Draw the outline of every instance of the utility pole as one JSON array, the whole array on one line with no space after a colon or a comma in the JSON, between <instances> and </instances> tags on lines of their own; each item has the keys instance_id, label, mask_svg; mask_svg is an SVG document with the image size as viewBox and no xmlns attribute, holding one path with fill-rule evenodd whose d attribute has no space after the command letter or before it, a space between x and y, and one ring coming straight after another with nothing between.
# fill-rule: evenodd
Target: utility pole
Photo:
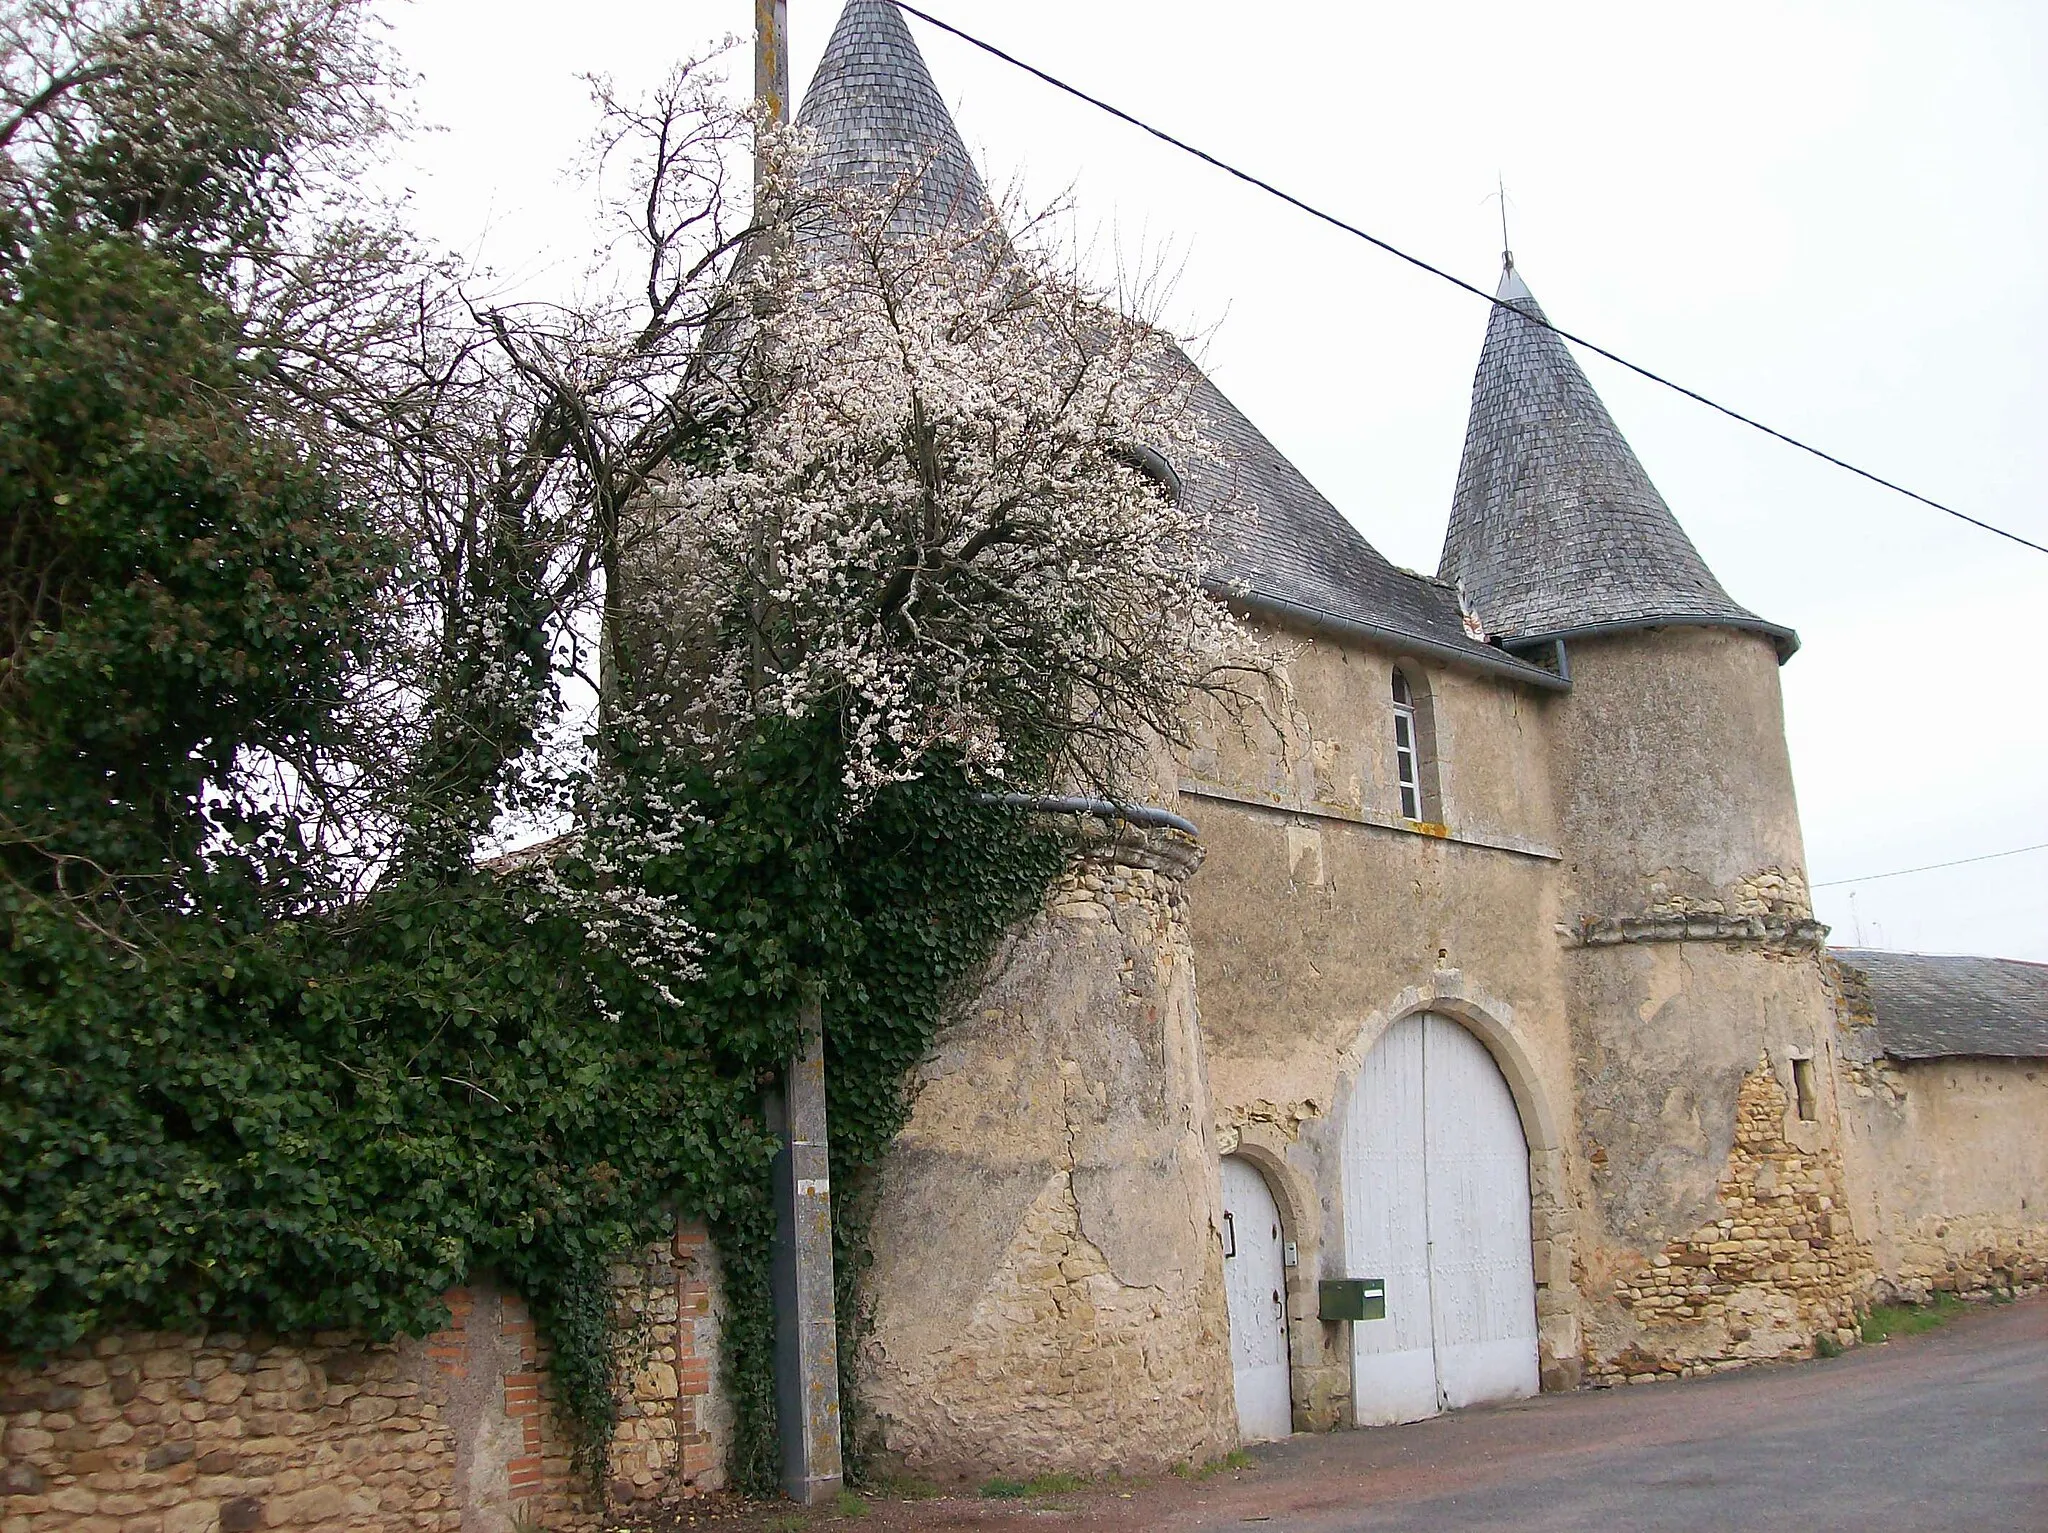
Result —
<instances>
[{"instance_id":1,"label":"utility pole","mask_svg":"<svg viewBox=\"0 0 2048 1533\"><path fill-rule=\"evenodd\" d=\"M783 1088L783 1144L774 1163L777 1225L773 1267L776 1308L776 1395L783 1489L790 1498L808 1506L835 1497L843 1484L830 1181L821 1010L815 995L803 1003L803 1043L785 1068Z\"/></svg>"},{"instance_id":2,"label":"utility pole","mask_svg":"<svg viewBox=\"0 0 2048 1533\"><path fill-rule=\"evenodd\" d=\"M789 82L787 47L787 0L756 0L755 97L761 108L764 129L788 122ZM767 166L762 144L757 140L755 187L757 203L765 188Z\"/></svg>"},{"instance_id":3,"label":"utility pole","mask_svg":"<svg viewBox=\"0 0 2048 1533\"><path fill-rule=\"evenodd\" d=\"M821 1003L815 991L801 1002L801 1043L784 1070L779 1101L771 1102L771 1117L779 1117L783 1143L774 1165L776 1213L773 1277L776 1323L775 1378L782 1484L786 1496L809 1506L836 1496L843 1483L830 1180ZM761 110L762 139L788 117L787 0L756 0L756 94ZM757 140L755 187L757 221L766 216L767 174L765 143Z\"/></svg>"}]
</instances>

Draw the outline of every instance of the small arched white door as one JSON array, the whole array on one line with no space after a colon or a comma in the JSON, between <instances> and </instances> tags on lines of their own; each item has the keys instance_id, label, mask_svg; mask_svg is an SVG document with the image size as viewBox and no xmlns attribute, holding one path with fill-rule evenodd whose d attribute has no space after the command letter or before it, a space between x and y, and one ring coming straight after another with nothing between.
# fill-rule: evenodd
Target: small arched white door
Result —
<instances>
[{"instance_id":1,"label":"small arched white door","mask_svg":"<svg viewBox=\"0 0 2048 1533\"><path fill-rule=\"evenodd\" d=\"M1398 1021L1376 1044L1361 1069L1345 1129L1344 1182L1348 1276L1386 1279L1386 1319L1353 1324L1355 1420L1363 1426L1421 1419L1446 1408L1535 1394L1539 1383L1532 1257L1527 1144L1511 1091L1484 1045L1456 1021L1433 1013Z\"/></svg>"},{"instance_id":2,"label":"small arched white door","mask_svg":"<svg viewBox=\"0 0 2048 1533\"><path fill-rule=\"evenodd\" d=\"M1261 1171L1239 1156L1225 1156L1221 1163L1224 1213L1224 1269L1236 1400L1241 1436L1247 1441L1273 1440L1291 1433L1291 1394L1288 1362L1283 1243L1278 1208Z\"/></svg>"}]
</instances>

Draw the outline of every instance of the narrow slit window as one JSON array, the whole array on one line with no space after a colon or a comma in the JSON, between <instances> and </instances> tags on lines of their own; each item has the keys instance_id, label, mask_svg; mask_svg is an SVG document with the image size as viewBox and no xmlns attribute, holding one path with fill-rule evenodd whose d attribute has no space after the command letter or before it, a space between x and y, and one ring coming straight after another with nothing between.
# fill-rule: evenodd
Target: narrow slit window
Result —
<instances>
[{"instance_id":1,"label":"narrow slit window","mask_svg":"<svg viewBox=\"0 0 2048 1533\"><path fill-rule=\"evenodd\" d=\"M1417 744L1417 717L1410 685L1403 671L1395 669L1392 676L1396 764L1401 816L1416 821L1423 819L1420 771Z\"/></svg>"},{"instance_id":2,"label":"narrow slit window","mask_svg":"<svg viewBox=\"0 0 2048 1533\"><path fill-rule=\"evenodd\" d=\"M1817 1107L1814 1074L1814 1064L1811 1058L1796 1057L1791 1060L1797 1118L1801 1121L1811 1122L1817 1120Z\"/></svg>"}]
</instances>

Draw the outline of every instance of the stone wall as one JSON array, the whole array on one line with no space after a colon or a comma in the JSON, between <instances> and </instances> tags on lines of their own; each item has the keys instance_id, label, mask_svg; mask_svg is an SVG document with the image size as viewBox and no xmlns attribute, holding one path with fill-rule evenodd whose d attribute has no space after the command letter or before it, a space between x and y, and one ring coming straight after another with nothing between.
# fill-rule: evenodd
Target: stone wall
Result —
<instances>
[{"instance_id":1,"label":"stone wall","mask_svg":"<svg viewBox=\"0 0 2048 1533\"><path fill-rule=\"evenodd\" d=\"M1718 1217L1664 1246L1648 1265L1628 1275L1614 1290L1639 1327L1637 1339L1614 1353L1588 1348L1585 1373L1590 1382L1615 1383L1716 1371L1759 1360L1806 1353L1820 1335L1844 1346L1855 1343L1857 1310L1867 1299L1875 1272L1868 1247L1854 1233L1839 1154L1816 1133L1802 1134L1791 1124L1787 1092L1766 1057L1744 1079L1737 1097L1733 1146L1718 1192Z\"/></svg>"},{"instance_id":2,"label":"stone wall","mask_svg":"<svg viewBox=\"0 0 2048 1533\"><path fill-rule=\"evenodd\" d=\"M1953 1058L1910 1062L1887 1059L1878 1050L1867 1019L1842 1006L1843 1111L1850 1186L1859 1221L1871 1233L1882 1293L1919 1302L1934 1293L2013 1293L2048 1284L2048 1059Z\"/></svg>"},{"instance_id":3,"label":"stone wall","mask_svg":"<svg viewBox=\"0 0 2048 1533\"><path fill-rule=\"evenodd\" d=\"M1578 1252L1586 1377L1596 1381L1684 1373L1810 1350L1817 1333L1847 1332L1868 1278L1840 1165L1840 1124L1832 1088L1831 1010L1819 953L1826 930L1812 919L1773 643L1756 633L1680 626L1571 641L1572 693L1555 707L1552 766L1559 804L1561 947L1571 1023L1581 1228ZM1811 1060L1816 1096L1807 1122L1788 1112L1783 1091L1796 1059Z\"/></svg>"},{"instance_id":4,"label":"stone wall","mask_svg":"<svg viewBox=\"0 0 2048 1533\"><path fill-rule=\"evenodd\" d=\"M596 1527L596 1500L571 1473L567 1441L548 1410L545 1350L523 1301L484 1282L448 1294L451 1325L431 1337L375 1345L336 1332L286 1339L230 1335L112 1334L37 1366L0 1362L0 1531L15 1533L232 1533L258 1529L508 1533L518 1520L558 1530ZM716 1273L702 1230L689 1230L618 1274L620 1302L635 1320L636 1346L607 1488L616 1501L653 1503L688 1496L720 1484L725 1415L716 1387Z\"/></svg>"},{"instance_id":5,"label":"stone wall","mask_svg":"<svg viewBox=\"0 0 2048 1533\"><path fill-rule=\"evenodd\" d=\"M1271 635L1289 659L1264 707L1233 713L1217 705L1195 721L1176 806L1200 826L1206 861L1188 896L1202 999L1203 1041L1220 1134L1264 1173L1299 1259L1286 1287L1296 1428L1322 1430L1351 1423L1351 1326L1317 1318L1317 1281L1349 1275L1343 1189L1343 1143L1349 1093L1363 1060L1386 1027L1419 1009L1452 1015L1488 1045L1515 1095L1531 1150L1532 1246L1545 1388L1576 1381L1581 1347L1572 1258L1579 1190L1569 1179L1573 1055L1559 959L1556 830L1549 774L1550 701L1511 684L1325 636ZM1426 827L1401 820L1393 754L1391 672L1397 664L1433 711L1441 823Z\"/></svg>"},{"instance_id":6,"label":"stone wall","mask_svg":"<svg viewBox=\"0 0 2048 1533\"><path fill-rule=\"evenodd\" d=\"M1065 1470L1149 1472L1219 1456L1237 1444L1221 1254L1219 1172L1198 1029L1182 887L1198 856L1178 832L1120 832L1100 840L1052 895L1047 910L1011 938L980 997L942 1033L917 1080L914 1113L880 1173L866 1290L873 1324L857 1355L865 1414L856 1427L885 1461L948 1477Z\"/></svg>"}]
</instances>

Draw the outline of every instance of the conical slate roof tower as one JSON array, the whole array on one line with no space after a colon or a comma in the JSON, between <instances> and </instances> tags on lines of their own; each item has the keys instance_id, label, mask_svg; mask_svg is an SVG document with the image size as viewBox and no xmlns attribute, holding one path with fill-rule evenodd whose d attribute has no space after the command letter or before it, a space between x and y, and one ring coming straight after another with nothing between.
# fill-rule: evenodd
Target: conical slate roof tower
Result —
<instances>
[{"instance_id":1,"label":"conical slate roof tower","mask_svg":"<svg viewBox=\"0 0 2048 1533\"><path fill-rule=\"evenodd\" d=\"M1549 686L1551 674L1483 642L1468 632L1452 586L1393 566L1228 398L1198 371L1191 401L1208 447L1197 459L1175 465L1190 501L1212 517L1215 558L1212 580L1236 600L1288 621L1331 624L1379 634L1408 648ZM892 195L907 177L916 181L896 218L906 234L979 223L989 215L992 203L902 14L892 0L847 0L795 120L814 137L806 178L816 187L855 185Z\"/></svg>"},{"instance_id":2,"label":"conical slate roof tower","mask_svg":"<svg viewBox=\"0 0 2048 1533\"><path fill-rule=\"evenodd\" d=\"M1509 259L1500 285L1474 382L1468 429L1439 575L1457 586L1488 632L1508 644L1671 624L1729 627L1771 636L1783 657L1797 647L1796 634L1765 621L1733 601L1687 537L1561 338L1542 322L1543 312Z\"/></svg>"},{"instance_id":3,"label":"conical slate roof tower","mask_svg":"<svg viewBox=\"0 0 2048 1533\"><path fill-rule=\"evenodd\" d=\"M916 180L899 216L911 230L930 230L953 222L984 219L990 210L990 199L902 16L891 0L848 0L797 115L796 124L814 134L815 146L807 177L817 185L862 185L878 193L891 193L908 177Z\"/></svg>"}]
</instances>

